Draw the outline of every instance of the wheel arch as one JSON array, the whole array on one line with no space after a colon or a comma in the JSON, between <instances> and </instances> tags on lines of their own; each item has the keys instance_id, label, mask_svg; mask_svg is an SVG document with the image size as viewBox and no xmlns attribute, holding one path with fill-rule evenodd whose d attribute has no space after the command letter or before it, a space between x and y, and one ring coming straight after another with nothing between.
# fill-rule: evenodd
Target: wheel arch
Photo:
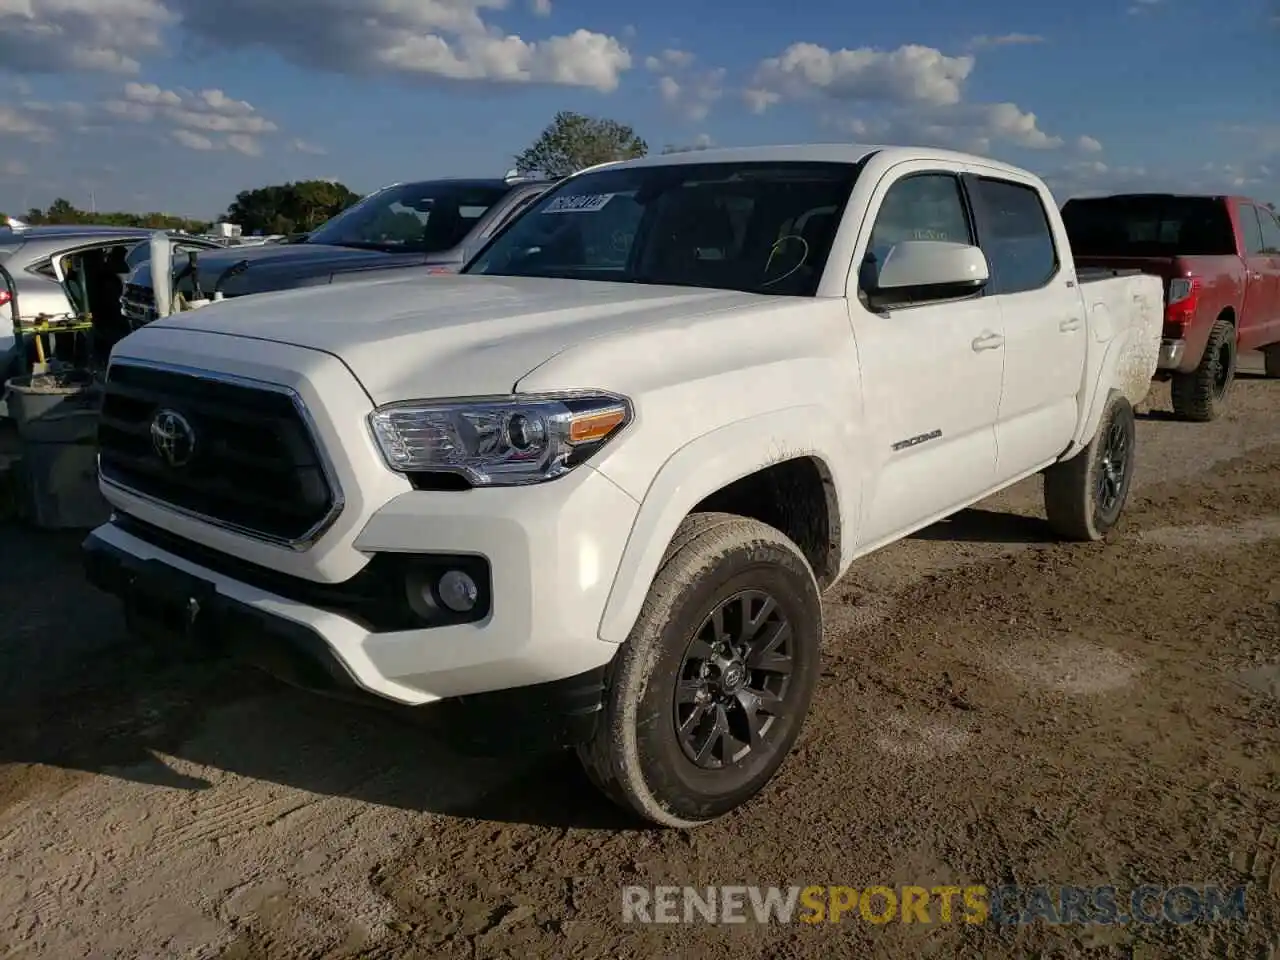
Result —
<instances>
[{"instance_id":1,"label":"wheel arch","mask_svg":"<svg viewBox=\"0 0 1280 960\"><path fill-rule=\"evenodd\" d=\"M684 445L662 465L646 492L616 572L600 623L600 639L620 644L629 635L674 534L688 514L711 511L737 513L776 526L795 541L809 561L821 589L835 580L843 569L856 531L851 528L859 506L860 488L857 479L841 475L838 437L821 407L803 406L756 416L716 429Z\"/></svg>"}]
</instances>

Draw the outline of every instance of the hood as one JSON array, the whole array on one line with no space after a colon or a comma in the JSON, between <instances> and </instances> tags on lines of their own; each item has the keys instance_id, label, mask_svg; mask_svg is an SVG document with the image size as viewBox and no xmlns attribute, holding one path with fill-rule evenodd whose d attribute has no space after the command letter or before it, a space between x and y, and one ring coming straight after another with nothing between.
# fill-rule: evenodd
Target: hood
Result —
<instances>
[{"instance_id":1,"label":"hood","mask_svg":"<svg viewBox=\"0 0 1280 960\"><path fill-rule=\"evenodd\" d=\"M589 340L621 334L646 325L674 321L685 323L698 316L767 303L778 298L728 291L570 280L452 275L434 276L396 271L393 277L294 290L223 302L155 322L132 336L143 336L151 328L186 329L279 342L321 351L343 360L376 404L429 398L509 394L524 375L560 352ZM601 387L602 383L581 383L563 387Z\"/></svg>"},{"instance_id":2,"label":"hood","mask_svg":"<svg viewBox=\"0 0 1280 960\"><path fill-rule=\"evenodd\" d=\"M249 261L249 269L227 280L222 289L228 297L289 289L300 286L329 283L334 274L397 265L401 266L428 262L428 256L422 253L402 254L320 244L299 243L228 247L221 249L200 251L198 260L201 285L208 294L223 271L242 261ZM152 288L151 264L147 262L138 266L128 282ZM174 274L186 266L185 254L174 257ZM184 282L180 288L189 293L189 284Z\"/></svg>"}]
</instances>

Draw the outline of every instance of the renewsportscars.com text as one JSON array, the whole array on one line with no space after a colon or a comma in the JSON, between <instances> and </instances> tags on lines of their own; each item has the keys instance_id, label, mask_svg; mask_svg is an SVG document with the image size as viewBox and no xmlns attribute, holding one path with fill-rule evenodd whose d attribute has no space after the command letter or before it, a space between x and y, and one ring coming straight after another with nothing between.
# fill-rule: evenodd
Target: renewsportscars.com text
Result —
<instances>
[{"instance_id":1,"label":"renewsportscars.com text","mask_svg":"<svg viewBox=\"0 0 1280 960\"><path fill-rule=\"evenodd\" d=\"M1090 887L1076 886L868 886L819 885L782 887L748 886L627 886L622 889L622 920L628 923L837 923L849 921L875 924L904 923L1027 924L1031 923L1108 925L1215 922L1246 919L1245 888L1186 884L1168 887L1144 884L1126 892L1108 885Z\"/></svg>"}]
</instances>

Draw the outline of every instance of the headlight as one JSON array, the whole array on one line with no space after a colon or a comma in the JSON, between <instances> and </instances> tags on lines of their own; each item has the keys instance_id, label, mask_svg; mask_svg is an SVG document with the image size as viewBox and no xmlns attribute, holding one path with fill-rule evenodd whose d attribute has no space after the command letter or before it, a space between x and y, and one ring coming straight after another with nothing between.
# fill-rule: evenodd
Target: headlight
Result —
<instances>
[{"instance_id":1,"label":"headlight","mask_svg":"<svg viewBox=\"0 0 1280 960\"><path fill-rule=\"evenodd\" d=\"M587 459L631 422L631 403L624 397L601 393L525 397L479 398L456 401L399 403L380 408L369 416L373 434L390 468L402 473L459 473L475 486L529 484L556 478Z\"/></svg>"}]
</instances>

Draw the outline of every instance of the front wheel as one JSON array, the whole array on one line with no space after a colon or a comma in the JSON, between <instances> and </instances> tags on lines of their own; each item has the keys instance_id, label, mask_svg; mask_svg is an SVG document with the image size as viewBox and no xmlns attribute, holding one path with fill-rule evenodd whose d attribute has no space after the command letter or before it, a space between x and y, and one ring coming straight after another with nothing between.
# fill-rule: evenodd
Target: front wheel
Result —
<instances>
[{"instance_id":1,"label":"front wheel","mask_svg":"<svg viewBox=\"0 0 1280 960\"><path fill-rule=\"evenodd\" d=\"M772 527L751 519L725 514L696 514L686 519L676 534L631 633L616 658L602 722L593 740L578 750L590 779L617 804L650 821L668 827L690 827L713 820L750 800L770 781L793 747L807 714L818 673L823 622L819 589L810 566L796 545Z\"/></svg>"},{"instance_id":2,"label":"front wheel","mask_svg":"<svg viewBox=\"0 0 1280 960\"><path fill-rule=\"evenodd\" d=\"M1116 525L1122 512L1131 484L1136 440L1135 419L1132 405L1122 394L1112 393L1092 441L1069 460L1055 464L1044 472L1044 499L1048 521L1058 535L1070 540L1099 541Z\"/></svg>"}]
</instances>

